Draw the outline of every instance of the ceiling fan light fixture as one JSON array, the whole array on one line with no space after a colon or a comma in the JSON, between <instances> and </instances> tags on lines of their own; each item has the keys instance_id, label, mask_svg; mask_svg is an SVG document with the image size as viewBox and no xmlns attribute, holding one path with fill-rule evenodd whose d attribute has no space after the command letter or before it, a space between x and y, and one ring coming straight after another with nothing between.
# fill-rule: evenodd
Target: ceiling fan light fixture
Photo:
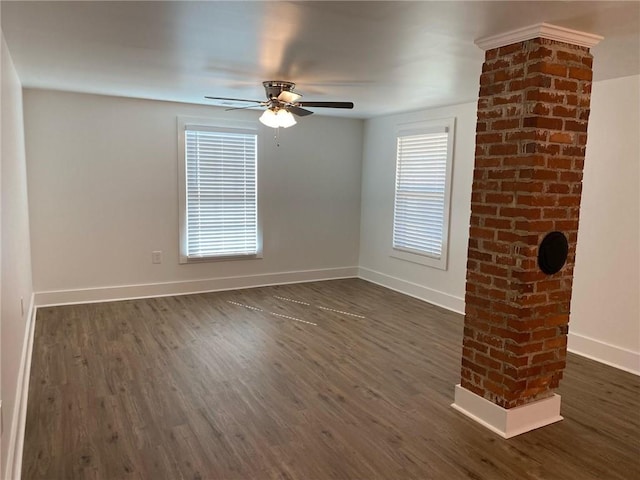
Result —
<instances>
[{"instance_id":1,"label":"ceiling fan light fixture","mask_svg":"<svg viewBox=\"0 0 640 480\"><path fill-rule=\"evenodd\" d=\"M270 108L265 110L259 119L260 122L265 125L272 128L287 128L296 124L297 123L292 113L282 108L276 109Z\"/></svg>"},{"instance_id":2,"label":"ceiling fan light fixture","mask_svg":"<svg viewBox=\"0 0 640 480\"><path fill-rule=\"evenodd\" d=\"M275 111L269 108L263 112L259 119L260 122L265 125L272 128L279 128L279 120L277 116Z\"/></svg>"},{"instance_id":3,"label":"ceiling fan light fixture","mask_svg":"<svg viewBox=\"0 0 640 480\"><path fill-rule=\"evenodd\" d=\"M279 109L276 114L276 117L280 127L287 128L296 124L297 123L292 113L285 109Z\"/></svg>"}]
</instances>

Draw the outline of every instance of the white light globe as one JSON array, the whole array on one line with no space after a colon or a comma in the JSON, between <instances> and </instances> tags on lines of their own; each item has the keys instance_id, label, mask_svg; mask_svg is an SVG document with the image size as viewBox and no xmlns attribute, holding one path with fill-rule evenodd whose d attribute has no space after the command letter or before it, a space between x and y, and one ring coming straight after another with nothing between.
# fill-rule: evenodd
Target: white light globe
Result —
<instances>
[{"instance_id":1,"label":"white light globe","mask_svg":"<svg viewBox=\"0 0 640 480\"><path fill-rule=\"evenodd\" d=\"M284 109L280 109L276 114L279 126L284 127L282 128L287 128L296 124L297 123L293 115L288 111Z\"/></svg>"},{"instance_id":2,"label":"white light globe","mask_svg":"<svg viewBox=\"0 0 640 480\"><path fill-rule=\"evenodd\" d=\"M260 122L265 125L272 128L277 128L280 126L279 119L276 113L271 109L266 109L259 119Z\"/></svg>"}]
</instances>

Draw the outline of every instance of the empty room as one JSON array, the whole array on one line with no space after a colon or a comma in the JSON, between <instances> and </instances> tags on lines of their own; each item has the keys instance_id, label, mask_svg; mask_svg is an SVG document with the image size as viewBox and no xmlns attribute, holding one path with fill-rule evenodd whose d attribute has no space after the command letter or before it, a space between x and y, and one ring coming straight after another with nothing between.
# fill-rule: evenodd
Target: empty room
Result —
<instances>
[{"instance_id":1,"label":"empty room","mask_svg":"<svg viewBox=\"0 0 640 480\"><path fill-rule=\"evenodd\" d=\"M351 1L123 1L4 1L0 2L1 45L0 294L0 479L372 480L376 479L581 480L640 478L640 1Z\"/></svg>"}]
</instances>

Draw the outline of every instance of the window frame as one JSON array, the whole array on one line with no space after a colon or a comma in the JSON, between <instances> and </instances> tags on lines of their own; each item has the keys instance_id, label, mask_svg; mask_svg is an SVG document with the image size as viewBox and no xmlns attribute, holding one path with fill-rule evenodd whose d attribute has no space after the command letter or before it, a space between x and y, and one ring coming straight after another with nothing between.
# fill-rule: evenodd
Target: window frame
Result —
<instances>
[{"instance_id":1,"label":"window frame","mask_svg":"<svg viewBox=\"0 0 640 480\"><path fill-rule=\"evenodd\" d=\"M455 137L455 117L427 120L401 124L397 125L395 135L395 169L393 191L393 205L391 229L390 250L390 256L394 258L431 267L442 270L447 270L448 264L449 237L453 164ZM444 131L448 132L444 198L441 256L437 257L428 253L394 246L394 235L396 223L397 185L398 180L399 154L399 141L401 137L434 133L441 133Z\"/></svg>"},{"instance_id":2,"label":"window frame","mask_svg":"<svg viewBox=\"0 0 640 480\"><path fill-rule=\"evenodd\" d=\"M177 120L178 140L178 188L179 210L179 264L190 264L226 261L263 259L263 235L259 180L259 131L255 124L249 122L221 120L215 118L178 116ZM188 127L199 128L204 130L235 133L248 133L256 136L256 242L257 253L253 254L220 255L203 257L188 257L187 197L186 131Z\"/></svg>"}]
</instances>

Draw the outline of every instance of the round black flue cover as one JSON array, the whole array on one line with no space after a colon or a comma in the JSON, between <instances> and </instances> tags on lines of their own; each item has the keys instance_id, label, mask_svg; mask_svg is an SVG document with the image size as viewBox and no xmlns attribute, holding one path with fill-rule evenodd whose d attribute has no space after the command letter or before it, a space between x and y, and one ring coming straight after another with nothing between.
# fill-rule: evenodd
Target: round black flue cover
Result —
<instances>
[{"instance_id":1,"label":"round black flue cover","mask_svg":"<svg viewBox=\"0 0 640 480\"><path fill-rule=\"evenodd\" d=\"M568 241L566 237L562 232L555 231L547 234L540 244L538 254L538 263L541 270L547 274L555 274L563 267L567 259L568 253Z\"/></svg>"}]
</instances>

